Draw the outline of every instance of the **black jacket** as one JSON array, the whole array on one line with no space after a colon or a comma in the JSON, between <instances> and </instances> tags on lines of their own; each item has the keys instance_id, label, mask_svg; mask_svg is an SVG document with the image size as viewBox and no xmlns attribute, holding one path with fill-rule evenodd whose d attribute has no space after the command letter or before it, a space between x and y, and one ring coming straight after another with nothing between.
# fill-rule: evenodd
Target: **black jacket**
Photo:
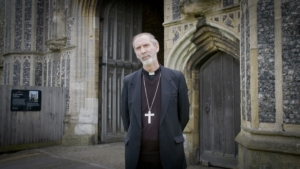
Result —
<instances>
[{"instance_id":1,"label":"black jacket","mask_svg":"<svg viewBox=\"0 0 300 169\"><path fill-rule=\"evenodd\" d=\"M187 165L184 153L184 145L183 131L189 119L189 105L187 87L183 74L179 71L166 68L161 65L161 111L159 131L160 156L162 165L164 169L185 169ZM124 77L121 102L121 111L120 109L124 127L127 132L127 135L125 139L125 159L126 169L135 169L137 165L139 156L142 132L141 111L141 78L142 68L137 71Z\"/></svg>"}]
</instances>

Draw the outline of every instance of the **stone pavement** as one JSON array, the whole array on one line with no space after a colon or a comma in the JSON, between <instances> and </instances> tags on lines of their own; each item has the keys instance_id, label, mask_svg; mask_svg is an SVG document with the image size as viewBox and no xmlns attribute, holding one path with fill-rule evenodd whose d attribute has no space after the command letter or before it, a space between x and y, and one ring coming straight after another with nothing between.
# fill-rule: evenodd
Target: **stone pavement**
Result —
<instances>
[{"instance_id":1,"label":"stone pavement","mask_svg":"<svg viewBox=\"0 0 300 169\"><path fill-rule=\"evenodd\" d=\"M105 144L86 146L62 146L62 145L30 150L19 151L19 152L8 154L4 154L0 156L0 169L11 168L50 168L56 169L59 168L72 168L105 169L124 169L124 143L111 143L109 144ZM204 167L197 165L190 165L187 169L218 169L213 167Z\"/></svg>"}]
</instances>

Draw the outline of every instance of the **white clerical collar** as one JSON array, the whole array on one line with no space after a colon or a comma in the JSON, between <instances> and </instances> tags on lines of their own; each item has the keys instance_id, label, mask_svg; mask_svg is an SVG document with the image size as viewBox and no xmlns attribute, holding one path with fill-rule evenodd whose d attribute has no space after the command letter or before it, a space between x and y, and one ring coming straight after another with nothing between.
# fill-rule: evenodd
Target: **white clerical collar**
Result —
<instances>
[{"instance_id":1,"label":"white clerical collar","mask_svg":"<svg viewBox=\"0 0 300 169\"><path fill-rule=\"evenodd\" d=\"M149 75L155 75L155 72L149 72Z\"/></svg>"}]
</instances>

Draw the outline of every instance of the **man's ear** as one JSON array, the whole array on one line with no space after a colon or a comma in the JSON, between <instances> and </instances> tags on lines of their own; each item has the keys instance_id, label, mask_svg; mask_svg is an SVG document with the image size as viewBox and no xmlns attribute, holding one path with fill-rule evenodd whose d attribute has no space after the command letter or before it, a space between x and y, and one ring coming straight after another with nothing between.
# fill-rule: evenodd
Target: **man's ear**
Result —
<instances>
[{"instance_id":1,"label":"man's ear","mask_svg":"<svg viewBox=\"0 0 300 169\"><path fill-rule=\"evenodd\" d=\"M156 51L158 54L159 50L159 44L158 43L154 46L156 46Z\"/></svg>"}]
</instances>

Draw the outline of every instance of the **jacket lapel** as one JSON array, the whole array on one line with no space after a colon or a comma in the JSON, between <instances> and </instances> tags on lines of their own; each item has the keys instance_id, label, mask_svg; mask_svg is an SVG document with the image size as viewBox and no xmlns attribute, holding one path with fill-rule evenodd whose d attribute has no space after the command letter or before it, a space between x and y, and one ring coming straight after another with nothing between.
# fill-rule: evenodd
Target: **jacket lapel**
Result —
<instances>
[{"instance_id":1,"label":"jacket lapel","mask_svg":"<svg viewBox=\"0 0 300 169\"><path fill-rule=\"evenodd\" d=\"M161 110L160 125L161 125L164 118L167 112L167 110L171 96L171 93L173 88L171 84L172 82L172 78L167 69L162 66L161 67Z\"/></svg>"},{"instance_id":2,"label":"jacket lapel","mask_svg":"<svg viewBox=\"0 0 300 169\"><path fill-rule=\"evenodd\" d=\"M139 69L135 74L131 81L130 85L129 94L130 96L131 94L130 101L132 106L136 117L137 119L138 125L139 123L140 128L142 127L141 122L141 70L143 69Z\"/></svg>"}]
</instances>

